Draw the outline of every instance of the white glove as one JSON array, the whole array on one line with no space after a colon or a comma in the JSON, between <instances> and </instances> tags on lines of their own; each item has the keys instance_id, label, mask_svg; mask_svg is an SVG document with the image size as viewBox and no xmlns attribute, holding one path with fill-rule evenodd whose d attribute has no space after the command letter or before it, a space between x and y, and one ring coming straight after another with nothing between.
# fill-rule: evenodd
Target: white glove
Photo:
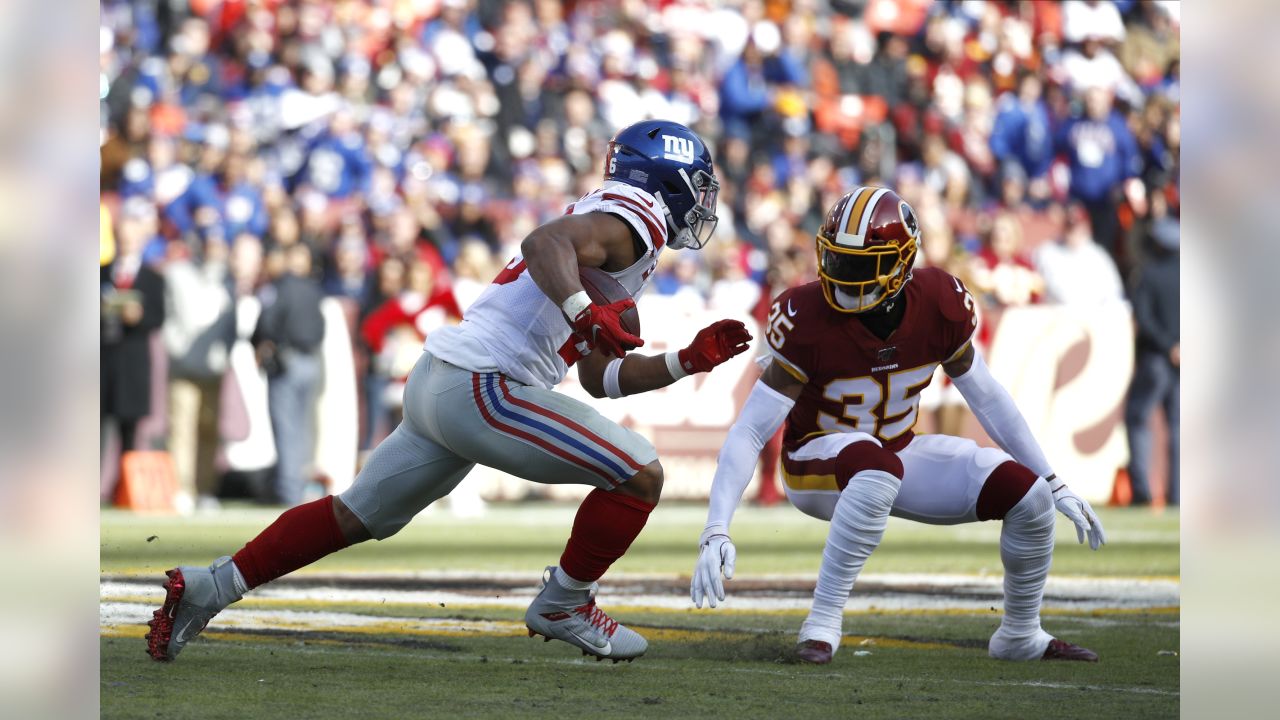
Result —
<instances>
[{"instance_id":1,"label":"white glove","mask_svg":"<svg viewBox=\"0 0 1280 720\"><path fill-rule=\"evenodd\" d=\"M721 570L725 579L732 579L736 560L736 548L727 534L727 529L719 524L709 526L705 529L700 540L700 551L691 582L691 599L698 608L702 608L702 600L705 595L710 608L716 608L717 600L724 601L725 594Z\"/></svg>"},{"instance_id":2,"label":"white glove","mask_svg":"<svg viewBox=\"0 0 1280 720\"><path fill-rule=\"evenodd\" d=\"M1106 543L1103 527L1099 519L1087 501L1077 495L1067 487L1065 483L1053 475L1049 481L1057 510L1066 516L1075 524L1079 543L1083 543L1087 534L1091 549L1096 551L1099 546Z\"/></svg>"}]
</instances>

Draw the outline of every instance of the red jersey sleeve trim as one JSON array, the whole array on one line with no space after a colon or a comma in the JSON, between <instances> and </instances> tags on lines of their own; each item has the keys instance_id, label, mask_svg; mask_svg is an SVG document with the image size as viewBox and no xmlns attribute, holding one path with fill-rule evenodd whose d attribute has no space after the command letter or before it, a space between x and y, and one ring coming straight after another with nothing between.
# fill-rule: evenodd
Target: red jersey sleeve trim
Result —
<instances>
[{"instance_id":1,"label":"red jersey sleeve trim","mask_svg":"<svg viewBox=\"0 0 1280 720\"><path fill-rule=\"evenodd\" d=\"M604 200L616 203L636 216L643 222L649 234L654 248L659 250L665 243L665 233L654 209L643 205L638 200L619 194L606 192L601 195Z\"/></svg>"}]
</instances>

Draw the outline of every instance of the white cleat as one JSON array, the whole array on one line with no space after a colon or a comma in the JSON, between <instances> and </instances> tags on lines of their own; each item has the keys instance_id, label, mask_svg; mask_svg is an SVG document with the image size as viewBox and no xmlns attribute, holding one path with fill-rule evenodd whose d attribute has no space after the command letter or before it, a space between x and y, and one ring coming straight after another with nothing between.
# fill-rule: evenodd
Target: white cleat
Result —
<instances>
[{"instance_id":1,"label":"white cleat","mask_svg":"<svg viewBox=\"0 0 1280 720\"><path fill-rule=\"evenodd\" d=\"M165 572L168 578L164 584L166 595L163 605L153 613L153 618L147 623L151 630L145 635L148 653L157 661L173 661L189 641L201 632L212 618L226 606L240 599L241 593L237 590L234 577L235 567L229 556L223 556L208 567L183 566Z\"/></svg>"},{"instance_id":2,"label":"white cleat","mask_svg":"<svg viewBox=\"0 0 1280 720\"><path fill-rule=\"evenodd\" d=\"M584 655L594 656L597 660L630 661L644 654L647 649L647 642L641 635L617 622L596 605L595 597L598 586L593 583L591 589L579 590L566 589L555 580L556 567L549 566L544 574L543 587L526 612L525 619L530 637L541 634L548 643L551 639L561 640L580 648Z\"/></svg>"}]
</instances>

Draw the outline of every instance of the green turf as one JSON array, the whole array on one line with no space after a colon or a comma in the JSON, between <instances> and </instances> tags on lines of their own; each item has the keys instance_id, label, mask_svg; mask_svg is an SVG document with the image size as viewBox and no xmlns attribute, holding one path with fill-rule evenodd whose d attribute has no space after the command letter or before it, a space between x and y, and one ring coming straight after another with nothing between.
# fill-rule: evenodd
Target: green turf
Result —
<instances>
[{"instance_id":1,"label":"green turf","mask_svg":"<svg viewBox=\"0 0 1280 720\"><path fill-rule=\"evenodd\" d=\"M102 639L102 717L240 718L245 717L695 717L1022 718L1043 716L1050 707L1072 708L1091 717L1165 718L1178 714L1178 657L1158 654L1179 645L1175 615L1139 615L1108 619L1055 617L1046 627L1098 650L1102 663L1003 663L988 659L981 647L997 621L983 616L912 617L869 615L855 618L858 634L950 642L945 649L890 648L856 644L843 648L831 666L813 667L788 663L796 618L739 615L733 623L753 630L716 640L656 643L648 655L632 665L589 662L565 645L522 638L406 639L331 636L278 640L245 634L242 641L198 640L172 665L150 662L137 638ZM700 615L663 616L665 627L701 627ZM513 620L518 614L507 611L493 616Z\"/></svg>"},{"instance_id":2,"label":"green turf","mask_svg":"<svg viewBox=\"0 0 1280 720\"><path fill-rule=\"evenodd\" d=\"M361 544L313 565L312 570L464 570L536 572L559 557L572 522L573 507L536 504L495 507L483 520L459 520L440 510L423 515L391 540ZM190 518L143 517L105 510L101 521L101 565L104 572L131 570L159 571L180 564L206 564L219 555L232 553L279 514L277 510L240 510ZM1176 513L1104 508L1100 510L1110 543L1095 554L1077 543L1073 526L1060 516L1053 571L1055 575L1108 575L1175 576L1179 574L1178 521ZM900 572L999 573L998 523L978 523L948 527L936 527L894 519L867 567L867 572ZM732 530L739 552L740 573L817 573L827 525L784 506L765 509L745 507L737 514ZM629 553L613 567L619 572L659 572L689 574L694 563L696 542L706 516L703 506L673 504L659 508Z\"/></svg>"},{"instance_id":3,"label":"green turf","mask_svg":"<svg viewBox=\"0 0 1280 720\"><path fill-rule=\"evenodd\" d=\"M801 615L688 610L629 613L623 620L639 628L710 631L654 641L647 656L632 665L588 662L567 645L510 637L245 632L196 639L174 664L158 664L146 657L139 636L101 638L101 708L106 718L410 718L530 717L723 718L1027 718L1057 715L1136 718L1176 716L1179 704L1179 614L1054 613L1045 617L1046 630L1100 652L1101 663L1001 663L986 658L984 643L999 622L996 613L945 614L854 613L846 619L845 632L874 640L869 646L849 639L830 667L809 667L788 661ZM495 508L483 521L462 521L441 512L426 514L389 542L363 544L318 563L314 570L505 570L536 574L559 556L574 508L536 504ZM140 517L107 510L101 522L103 572L158 572L179 563L201 563L234 550L275 517L277 511L240 509L216 515L181 519ZM1097 554L1077 545L1072 527L1061 517L1053 574L1175 576L1179 573L1177 515L1104 509L1109 545ZM939 528L894 520L867 568L869 572L999 572L997 523ZM817 570L826 526L787 508L743 508L732 530L739 546L739 578L766 573L813 573ZM688 574L705 511L699 506L673 504L660 508L618 570ZM393 617L447 617L518 622L519 609L357 603L324 609Z\"/></svg>"}]
</instances>

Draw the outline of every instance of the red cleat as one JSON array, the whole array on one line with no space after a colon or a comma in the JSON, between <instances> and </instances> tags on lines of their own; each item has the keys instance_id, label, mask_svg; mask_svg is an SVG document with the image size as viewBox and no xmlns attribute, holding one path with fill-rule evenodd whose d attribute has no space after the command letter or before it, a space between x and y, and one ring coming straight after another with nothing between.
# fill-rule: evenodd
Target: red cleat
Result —
<instances>
[{"instance_id":1,"label":"red cleat","mask_svg":"<svg viewBox=\"0 0 1280 720\"><path fill-rule=\"evenodd\" d=\"M1092 662L1098 662L1098 655L1089 649L1056 639L1051 639L1041 660L1058 660Z\"/></svg>"},{"instance_id":2,"label":"red cleat","mask_svg":"<svg viewBox=\"0 0 1280 720\"><path fill-rule=\"evenodd\" d=\"M240 593L235 590L234 577L235 567L229 556L223 556L208 567L185 566L166 571L164 602L148 623L150 630L145 636L148 654L157 661L172 661L192 639L198 635L223 608L240 599Z\"/></svg>"},{"instance_id":3,"label":"red cleat","mask_svg":"<svg viewBox=\"0 0 1280 720\"><path fill-rule=\"evenodd\" d=\"M810 639L800 642L797 646L797 658L804 662L821 665L830 663L833 658L833 650L830 644L824 641Z\"/></svg>"},{"instance_id":4,"label":"red cleat","mask_svg":"<svg viewBox=\"0 0 1280 720\"><path fill-rule=\"evenodd\" d=\"M155 660L164 662L174 659L169 653L169 645L174 625L174 621L178 606L185 589L185 579L180 569L175 568L166 572L167 578L163 586L166 591L166 595L163 605L153 613L153 617L148 623L150 630L144 637L147 642L147 653Z\"/></svg>"}]
</instances>

